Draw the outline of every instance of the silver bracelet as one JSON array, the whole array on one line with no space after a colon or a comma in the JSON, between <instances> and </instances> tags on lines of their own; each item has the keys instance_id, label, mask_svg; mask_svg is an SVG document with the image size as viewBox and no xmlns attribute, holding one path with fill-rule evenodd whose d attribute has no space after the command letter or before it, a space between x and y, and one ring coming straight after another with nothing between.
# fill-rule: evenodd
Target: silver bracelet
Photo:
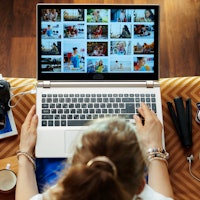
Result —
<instances>
[{"instance_id":1,"label":"silver bracelet","mask_svg":"<svg viewBox=\"0 0 200 200\"><path fill-rule=\"evenodd\" d=\"M17 150L17 158L19 161L19 156L22 155L24 155L33 165L34 169L36 169L35 158L28 153L27 152L23 152L19 150L18 152Z\"/></svg>"},{"instance_id":2,"label":"silver bracelet","mask_svg":"<svg viewBox=\"0 0 200 200\"><path fill-rule=\"evenodd\" d=\"M163 158L167 160L169 158L169 154L165 149L161 148L149 148L147 151L147 158L149 159L154 157L158 157Z\"/></svg>"},{"instance_id":3,"label":"silver bracelet","mask_svg":"<svg viewBox=\"0 0 200 200\"><path fill-rule=\"evenodd\" d=\"M157 152L164 153L166 152L166 150L162 148L149 148L147 151L147 153Z\"/></svg>"},{"instance_id":4,"label":"silver bracelet","mask_svg":"<svg viewBox=\"0 0 200 200\"><path fill-rule=\"evenodd\" d=\"M154 152L156 153L151 153L147 154L147 157L160 157L166 159L170 158L169 157L169 153L165 152L167 153Z\"/></svg>"},{"instance_id":5,"label":"silver bracelet","mask_svg":"<svg viewBox=\"0 0 200 200\"><path fill-rule=\"evenodd\" d=\"M161 157L153 157L147 160L150 162L154 160L157 160L164 161L166 164L168 168L168 163L166 159Z\"/></svg>"}]
</instances>

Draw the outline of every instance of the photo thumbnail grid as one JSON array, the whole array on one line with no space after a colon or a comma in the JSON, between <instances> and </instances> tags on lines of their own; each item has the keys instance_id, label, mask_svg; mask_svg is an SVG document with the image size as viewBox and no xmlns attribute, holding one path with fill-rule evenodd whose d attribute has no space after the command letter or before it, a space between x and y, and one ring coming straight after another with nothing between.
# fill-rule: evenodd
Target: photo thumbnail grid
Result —
<instances>
[{"instance_id":1,"label":"photo thumbnail grid","mask_svg":"<svg viewBox=\"0 0 200 200\"><path fill-rule=\"evenodd\" d=\"M153 73L154 69L154 46L155 34L154 9L144 10L146 9L41 9L41 27L39 27L41 34L41 59L40 63L42 68L41 72L62 73L109 73L126 72L135 73L140 72L149 73Z\"/></svg>"}]
</instances>

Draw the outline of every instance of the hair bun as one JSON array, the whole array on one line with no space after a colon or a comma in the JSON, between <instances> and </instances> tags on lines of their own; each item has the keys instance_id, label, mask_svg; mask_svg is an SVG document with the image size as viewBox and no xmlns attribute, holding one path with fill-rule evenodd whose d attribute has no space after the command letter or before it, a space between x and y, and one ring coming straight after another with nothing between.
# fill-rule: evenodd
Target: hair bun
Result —
<instances>
[{"instance_id":1,"label":"hair bun","mask_svg":"<svg viewBox=\"0 0 200 200\"><path fill-rule=\"evenodd\" d=\"M115 177L117 177L117 170L116 166L108 157L104 156L98 156L94 158L89 161L88 161L87 165L88 167L92 167L93 165L93 167L101 169L109 172Z\"/></svg>"}]
</instances>

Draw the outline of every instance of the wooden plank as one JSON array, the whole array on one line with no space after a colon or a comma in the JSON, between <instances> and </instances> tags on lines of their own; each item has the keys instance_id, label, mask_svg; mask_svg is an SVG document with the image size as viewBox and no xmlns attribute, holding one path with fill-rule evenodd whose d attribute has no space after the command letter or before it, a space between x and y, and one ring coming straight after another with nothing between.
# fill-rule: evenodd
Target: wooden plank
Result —
<instances>
[{"instance_id":1,"label":"wooden plank","mask_svg":"<svg viewBox=\"0 0 200 200\"><path fill-rule=\"evenodd\" d=\"M11 73L9 72L11 71L9 67L10 67L10 60L8 59L10 54L10 49L11 43L10 39L12 34L12 13L10 12L12 9L12 2L10 2L6 0L1 0L0 11L0 17L1 21L0 32L1 37L0 38L0 74L4 75L2 76L6 76Z\"/></svg>"},{"instance_id":2,"label":"wooden plank","mask_svg":"<svg viewBox=\"0 0 200 200\"><path fill-rule=\"evenodd\" d=\"M27 78L32 77L36 77L36 38L34 37L14 37L16 38L12 38L11 54L9 60L10 58L10 66L12 69L10 75L12 77L22 77ZM16 49L17 46L17 51Z\"/></svg>"},{"instance_id":3,"label":"wooden plank","mask_svg":"<svg viewBox=\"0 0 200 200\"><path fill-rule=\"evenodd\" d=\"M198 46L199 36L197 30L197 19L199 15L199 12L196 7L195 1L191 1L185 0L184 3L180 0L170 0L164 1L166 12L166 18L167 28L166 26L167 35L166 42L167 40L167 45L169 61L169 69L170 73L169 74L171 77L176 76L188 76L196 74L196 67L200 65L199 53Z\"/></svg>"},{"instance_id":4,"label":"wooden plank","mask_svg":"<svg viewBox=\"0 0 200 200\"><path fill-rule=\"evenodd\" d=\"M28 1L24 0L14 0L13 10L12 10L14 22L13 20L13 26L12 28L13 32L12 37L35 37L36 35L36 3L39 1L35 0Z\"/></svg>"}]
</instances>

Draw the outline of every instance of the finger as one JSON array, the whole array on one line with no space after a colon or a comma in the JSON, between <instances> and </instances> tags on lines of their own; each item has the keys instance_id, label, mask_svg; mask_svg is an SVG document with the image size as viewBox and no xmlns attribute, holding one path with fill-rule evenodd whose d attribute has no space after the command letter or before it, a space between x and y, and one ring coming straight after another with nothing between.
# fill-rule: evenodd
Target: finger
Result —
<instances>
[{"instance_id":1,"label":"finger","mask_svg":"<svg viewBox=\"0 0 200 200\"><path fill-rule=\"evenodd\" d=\"M143 118L144 114L142 107L140 107L138 108L138 112Z\"/></svg>"},{"instance_id":2,"label":"finger","mask_svg":"<svg viewBox=\"0 0 200 200\"><path fill-rule=\"evenodd\" d=\"M154 119L158 119L157 115L152 109L151 111L152 115Z\"/></svg>"},{"instance_id":3,"label":"finger","mask_svg":"<svg viewBox=\"0 0 200 200\"><path fill-rule=\"evenodd\" d=\"M30 126L31 121L35 113L36 109L35 105L33 105L30 110L25 119L24 124L28 126Z\"/></svg>"},{"instance_id":4,"label":"finger","mask_svg":"<svg viewBox=\"0 0 200 200\"><path fill-rule=\"evenodd\" d=\"M141 118L137 115L134 115L134 119L135 119L136 126L138 129L142 127L143 126Z\"/></svg>"},{"instance_id":5,"label":"finger","mask_svg":"<svg viewBox=\"0 0 200 200\"><path fill-rule=\"evenodd\" d=\"M31 122L30 127L35 133L37 128L38 122L38 117L35 113L34 116L33 115Z\"/></svg>"},{"instance_id":6,"label":"finger","mask_svg":"<svg viewBox=\"0 0 200 200\"><path fill-rule=\"evenodd\" d=\"M148 119L148 118L152 116L153 113L152 112L149 108L145 103L141 103L141 108L143 117Z\"/></svg>"},{"instance_id":7,"label":"finger","mask_svg":"<svg viewBox=\"0 0 200 200\"><path fill-rule=\"evenodd\" d=\"M33 105L27 115L25 121L28 120L26 121L30 121L35 113L35 105Z\"/></svg>"}]
</instances>

